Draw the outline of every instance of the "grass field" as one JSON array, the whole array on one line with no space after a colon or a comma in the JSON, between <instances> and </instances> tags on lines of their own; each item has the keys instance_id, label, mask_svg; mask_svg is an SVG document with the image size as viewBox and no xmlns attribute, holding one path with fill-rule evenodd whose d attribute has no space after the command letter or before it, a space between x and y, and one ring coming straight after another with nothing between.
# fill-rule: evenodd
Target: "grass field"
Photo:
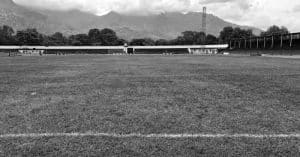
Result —
<instances>
[{"instance_id":1,"label":"grass field","mask_svg":"<svg viewBox=\"0 0 300 157\"><path fill-rule=\"evenodd\" d=\"M46 133L84 133L88 132L124 134L138 133L143 134L282 134L300 134L300 59L269 58L259 57L205 56L121 56L89 55L74 55L72 56L20 57L0 57L0 135L13 134ZM300 138L182 138L178 139L158 138L139 138L91 137L16 137L0 138L0 156L300 156Z\"/></svg>"}]
</instances>

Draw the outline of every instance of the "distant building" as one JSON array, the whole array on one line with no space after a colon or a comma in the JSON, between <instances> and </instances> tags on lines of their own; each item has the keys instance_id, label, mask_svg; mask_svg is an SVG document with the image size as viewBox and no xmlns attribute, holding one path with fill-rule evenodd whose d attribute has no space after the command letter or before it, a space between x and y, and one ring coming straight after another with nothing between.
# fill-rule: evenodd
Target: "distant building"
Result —
<instances>
[{"instance_id":1,"label":"distant building","mask_svg":"<svg viewBox=\"0 0 300 157\"><path fill-rule=\"evenodd\" d=\"M190 54L198 55L211 54L217 54L218 53L218 49L211 48L209 49L198 49L200 48L196 49L198 48L194 49L189 49L191 48L188 49Z\"/></svg>"},{"instance_id":2,"label":"distant building","mask_svg":"<svg viewBox=\"0 0 300 157\"><path fill-rule=\"evenodd\" d=\"M23 49L25 50L18 50L19 54L23 56L40 56L44 54L45 50L31 50L27 49L29 50Z\"/></svg>"}]
</instances>

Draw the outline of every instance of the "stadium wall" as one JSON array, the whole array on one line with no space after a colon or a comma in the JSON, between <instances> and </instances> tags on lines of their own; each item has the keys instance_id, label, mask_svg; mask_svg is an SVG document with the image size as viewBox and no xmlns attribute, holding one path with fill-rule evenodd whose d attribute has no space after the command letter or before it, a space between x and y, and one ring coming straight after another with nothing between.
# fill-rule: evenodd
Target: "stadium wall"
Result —
<instances>
[{"instance_id":1,"label":"stadium wall","mask_svg":"<svg viewBox=\"0 0 300 157\"><path fill-rule=\"evenodd\" d=\"M212 54L216 53L220 50L227 49L229 45L180 45L158 46L51 46L23 46L0 46L0 51L9 52L17 52L22 55L25 54L34 54L37 52L43 52L43 54L118 54L122 53L125 54L129 53L136 54L162 54L166 53L171 54Z\"/></svg>"}]
</instances>

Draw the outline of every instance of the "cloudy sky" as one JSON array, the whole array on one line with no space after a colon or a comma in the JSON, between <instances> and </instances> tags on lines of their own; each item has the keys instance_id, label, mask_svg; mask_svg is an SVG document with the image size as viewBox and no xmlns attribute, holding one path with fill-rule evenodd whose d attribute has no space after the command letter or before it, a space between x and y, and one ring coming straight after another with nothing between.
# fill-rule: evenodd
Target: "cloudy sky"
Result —
<instances>
[{"instance_id":1,"label":"cloudy sky","mask_svg":"<svg viewBox=\"0 0 300 157\"><path fill-rule=\"evenodd\" d=\"M127 14L134 14L143 15L152 13L171 12L176 11L185 12L194 11L198 12L201 11L203 6L208 7L208 13L211 13L224 19L238 24L255 26L265 30L269 26L274 24L288 27L292 32L300 31L300 20L297 19L300 17L300 0L14 0L16 3L29 6L50 9L57 9L62 10L77 9L93 13L98 15L102 15L112 11Z\"/></svg>"}]
</instances>

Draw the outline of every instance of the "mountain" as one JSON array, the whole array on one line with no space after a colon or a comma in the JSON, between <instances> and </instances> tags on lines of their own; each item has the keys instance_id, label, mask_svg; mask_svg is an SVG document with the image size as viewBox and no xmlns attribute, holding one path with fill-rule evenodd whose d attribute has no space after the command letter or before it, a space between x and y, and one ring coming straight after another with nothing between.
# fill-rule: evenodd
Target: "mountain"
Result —
<instances>
[{"instance_id":1,"label":"mountain","mask_svg":"<svg viewBox=\"0 0 300 157\"><path fill-rule=\"evenodd\" d=\"M5 24L13 27L17 29L22 29L26 27L38 27L36 28L46 27L45 24L47 16L28 9L21 6L16 5L12 0L0 0L0 24L4 25Z\"/></svg>"},{"instance_id":2,"label":"mountain","mask_svg":"<svg viewBox=\"0 0 300 157\"><path fill-rule=\"evenodd\" d=\"M98 22L99 21L107 27L116 28L114 29L122 28L126 27L139 32L144 32L141 34L146 34L154 38L162 38L171 39L177 37L181 32L189 30L196 31L201 31L202 21L202 13L191 12L186 14L176 12L166 13L162 13L158 15L140 16L125 15L121 15L115 12L112 12L99 18ZM243 26L239 26L235 24L227 22L211 14L207 14L207 33L212 34L218 36L220 32L224 27L228 26L239 27L245 29L252 29L255 33L259 33L262 31L253 27Z\"/></svg>"},{"instance_id":3,"label":"mountain","mask_svg":"<svg viewBox=\"0 0 300 157\"><path fill-rule=\"evenodd\" d=\"M115 12L111 12L102 16L97 16L93 14L76 10L64 11L60 11L42 10L34 8L27 8L16 4L11 0L0 0L0 25L9 25L16 29L35 28L44 33L49 34L59 31L67 35L78 33L85 33L92 28L111 28L116 31L119 36L125 39L140 38L150 37L148 38L158 39L162 38L167 39L172 39L177 37L182 32L188 30L197 31L201 30L202 13L191 12L186 14L176 12L156 14L144 16L124 15ZM216 36L218 36L220 31L225 27L228 26L238 27L246 29L252 29L257 34L262 31L253 27L241 26L225 21L211 14L207 14L207 32Z\"/></svg>"}]
</instances>

